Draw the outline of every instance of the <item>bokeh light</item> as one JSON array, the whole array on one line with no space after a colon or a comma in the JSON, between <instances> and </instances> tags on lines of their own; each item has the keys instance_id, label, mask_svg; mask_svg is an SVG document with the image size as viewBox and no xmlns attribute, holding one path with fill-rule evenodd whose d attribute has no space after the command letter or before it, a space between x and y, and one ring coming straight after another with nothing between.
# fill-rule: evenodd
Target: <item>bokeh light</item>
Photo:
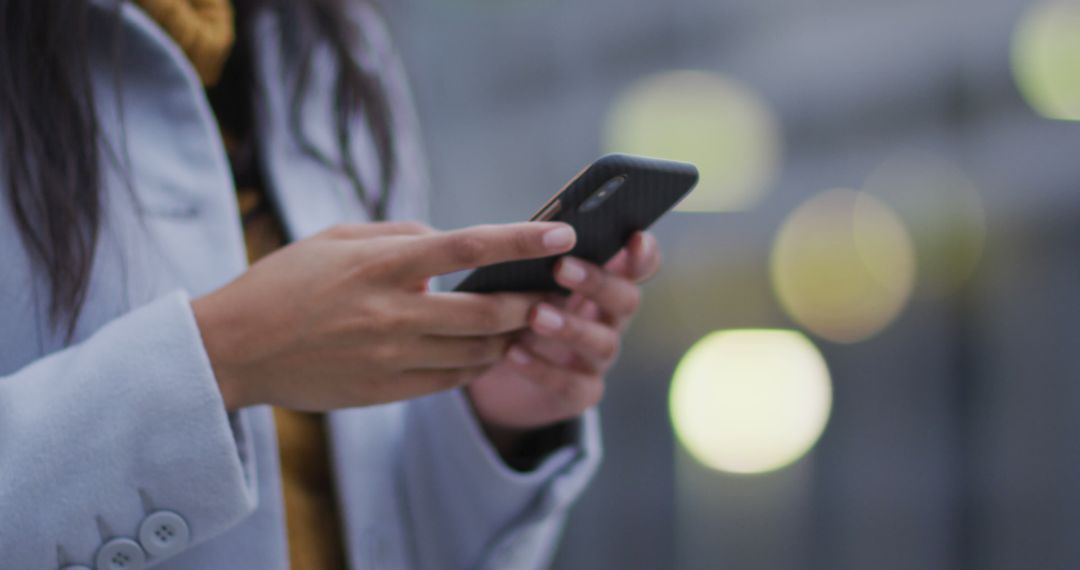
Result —
<instances>
[{"instance_id":1,"label":"bokeh light","mask_svg":"<svg viewBox=\"0 0 1080 570\"><path fill-rule=\"evenodd\" d=\"M1013 73L1021 93L1036 112L1047 118L1069 120L1080 120L1080 0L1052 0L1034 5L1020 22L1013 39L1012 50Z\"/></svg>"},{"instance_id":2,"label":"bokeh light","mask_svg":"<svg viewBox=\"0 0 1080 570\"><path fill-rule=\"evenodd\" d=\"M698 166L701 175L698 187L677 209L683 211L735 211L752 207L773 181L779 168L781 140L779 123L761 97L743 83L716 74L693 71L676 71L648 77L631 86L614 104L608 115L605 132L606 151L637 154L690 162Z\"/></svg>"},{"instance_id":3,"label":"bokeh light","mask_svg":"<svg viewBox=\"0 0 1080 570\"><path fill-rule=\"evenodd\" d=\"M829 340L846 343L857 342L873 336L894 320L907 303L914 287L915 265L914 245L907 231L896 214L877 198L865 193L842 189L836 189L819 194L802 205L786 219L772 248L771 273L774 289L785 311L803 327Z\"/></svg>"},{"instance_id":4,"label":"bokeh light","mask_svg":"<svg viewBox=\"0 0 1080 570\"><path fill-rule=\"evenodd\" d=\"M669 411L678 440L696 460L713 469L740 474L762 473L779 469L797 461L816 443L823 431L831 411L832 390L827 367L816 347L800 332L781 330L732 330L711 333L696 343L685 355L676 369L670 391Z\"/></svg>"},{"instance_id":5,"label":"bokeh light","mask_svg":"<svg viewBox=\"0 0 1080 570\"><path fill-rule=\"evenodd\" d=\"M959 166L933 154L922 152L906 152L890 158L871 174L862 190L881 199L896 211L913 238L917 256L918 291L928 297L939 298L956 291L975 271L981 259L986 239L986 214L981 196L973 181Z\"/></svg>"}]
</instances>

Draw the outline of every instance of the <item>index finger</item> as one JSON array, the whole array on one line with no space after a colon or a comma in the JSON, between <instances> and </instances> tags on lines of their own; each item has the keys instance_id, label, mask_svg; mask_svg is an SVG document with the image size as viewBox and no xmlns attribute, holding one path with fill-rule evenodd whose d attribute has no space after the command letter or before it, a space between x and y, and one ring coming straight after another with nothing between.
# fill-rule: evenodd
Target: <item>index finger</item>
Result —
<instances>
[{"instance_id":1,"label":"index finger","mask_svg":"<svg viewBox=\"0 0 1080 570\"><path fill-rule=\"evenodd\" d=\"M576 242L576 235L572 227L564 223L550 222L524 222L504 225L481 225L439 234L419 236L404 246L400 258L405 262L402 268L406 278L424 278L504 262L547 257L562 254L571 250Z\"/></svg>"}]
</instances>

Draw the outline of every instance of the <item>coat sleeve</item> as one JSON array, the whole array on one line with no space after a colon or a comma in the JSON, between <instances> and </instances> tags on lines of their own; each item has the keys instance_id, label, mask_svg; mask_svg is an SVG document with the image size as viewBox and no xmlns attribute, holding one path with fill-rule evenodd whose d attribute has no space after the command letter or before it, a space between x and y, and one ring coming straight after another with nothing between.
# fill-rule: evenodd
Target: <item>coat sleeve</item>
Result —
<instances>
[{"instance_id":1,"label":"coat sleeve","mask_svg":"<svg viewBox=\"0 0 1080 570\"><path fill-rule=\"evenodd\" d=\"M56 568L69 564L104 569L145 557L147 567L225 531L254 510L256 503L252 453L243 415L227 415L186 294L178 292L160 298L110 322L81 343L42 358L0 379L0 567L25 569Z\"/></svg>"},{"instance_id":2,"label":"coat sleeve","mask_svg":"<svg viewBox=\"0 0 1080 570\"><path fill-rule=\"evenodd\" d=\"M403 473L415 566L424 569L520 569L545 568L549 563L569 507L582 492L598 466L601 456L597 411L587 412L579 421L576 439L548 456L534 471L520 472L508 469L483 433L462 392L454 390L410 402L406 414L403 459Z\"/></svg>"}]
</instances>

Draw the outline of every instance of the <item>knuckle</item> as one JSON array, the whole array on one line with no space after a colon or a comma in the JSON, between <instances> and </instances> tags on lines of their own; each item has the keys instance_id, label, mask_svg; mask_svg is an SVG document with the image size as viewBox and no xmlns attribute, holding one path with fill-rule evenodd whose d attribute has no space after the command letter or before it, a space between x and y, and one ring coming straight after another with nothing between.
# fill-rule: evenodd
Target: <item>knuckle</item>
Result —
<instances>
[{"instance_id":1,"label":"knuckle","mask_svg":"<svg viewBox=\"0 0 1080 570\"><path fill-rule=\"evenodd\" d=\"M346 257L344 261L345 266L340 276L343 282L351 286L354 286L365 281L366 272L360 263L357 263L357 258L351 255Z\"/></svg>"},{"instance_id":2,"label":"knuckle","mask_svg":"<svg viewBox=\"0 0 1080 570\"><path fill-rule=\"evenodd\" d=\"M380 343L373 348L372 355L374 360L384 365L397 362L402 357L402 352L399 346L393 343Z\"/></svg>"},{"instance_id":3,"label":"knuckle","mask_svg":"<svg viewBox=\"0 0 1080 570\"><path fill-rule=\"evenodd\" d=\"M369 318L370 320L371 328L380 332L389 332L403 328L406 322L406 318L400 311L390 310L386 308L381 308L372 312Z\"/></svg>"},{"instance_id":4,"label":"knuckle","mask_svg":"<svg viewBox=\"0 0 1080 570\"><path fill-rule=\"evenodd\" d=\"M617 357L621 348L619 339L615 335L611 335L601 342L597 348L597 354L603 362L608 362L614 361Z\"/></svg>"},{"instance_id":5,"label":"knuckle","mask_svg":"<svg viewBox=\"0 0 1080 570\"><path fill-rule=\"evenodd\" d=\"M527 256L531 254L537 249L536 245L536 241L530 233L531 232L519 231L514 233L513 237L511 241L511 245L515 254L521 256Z\"/></svg>"},{"instance_id":6,"label":"knuckle","mask_svg":"<svg viewBox=\"0 0 1080 570\"><path fill-rule=\"evenodd\" d=\"M484 333L501 333L501 331L513 328L513 317L507 303L501 302L497 299L492 299L491 302L485 302L482 306L478 307L474 314L475 320L474 324L476 328Z\"/></svg>"},{"instance_id":7,"label":"knuckle","mask_svg":"<svg viewBox=\"0 0 1080 570\"><path fill-rule=\"evenodd\" d=\"M331 226L324 230L321 234L323 236L332 239L345 239L351 232L351 225L344 223L339 223Z\"/></svg>"},{"instance_id":8,"label":"knuckle","mask_svg":"<svg viewBox=\"0 0 1080 570\"><path fill-rule=\"evenodd\" d=\"M503 318L501 312L496 305L486 303L477 307L471 314L473 325L478 331L485 332L490 332L498 330L502 326Z\"/></svg>"},{"instance_id":9,"label":"knuckle","mask_svg":"<svg viewBox=\"0 0 1080 570\"><path fill-rule=\"evenodd\" d=\"M368 251L361 253L357 259L357 267L361 270L361 274L366 277L374 277L390 275L397 271L401 263L401 256L399 251L392 250L378 252Z\"/></svg>"},{"instance_id":10,"label":"knuckle","mask_svg":"<svg viewBox=\"0 0 1080 570\"><path fill-rule=\"evenodd\" d=\"M581 344L589 340L589 328L583 321L571 315L566 321L564 328L564 338L569 341L575 344Z\"/></svg>"},{"instance_id":11,"label":"knuckle","mask_svg":"<svg viewBox=\"0 0 1080 570\"><path fill-rule=\"evenodd\" d=\"M343 277L347 282L354 286L362 286L370 282L373 277L379 276L382 269L382 264L376 260L372 260L368 255L358 254L347 259Z\"/></svg>"},{"instance_id":12,"label":"knuckle","mask_svg":"<svg viewBox=\"0 0 1080 570\"><path fill-rule=\"evenodd\" d=\"M346 256L351 273L355 274L363 270L367 270L367 266L371 265L373 260L372 250L368 244L360 243L354 246L350 246L347 250Z\"/></svg>"},{"instance_id":13,"label":"knuckle","mask_svg":"<svg viewBox=\"0 0 1080 570\"><path fill-rule=\"evenodd\" d=\"M484 241L477 236L469 235L460 235L451 240L448 245L449 256L457 263L464 265L474 265L479 263L483 258L486 249Z\"/></svg>"},{"instance_id":14,"label":"knuckle","mask_svg":"<svg viewBox=\"0 0 1080 570\"><path fill-rule=\"evenodd\" d=\"M434 233L435 231L431 226L417 221L405 221L401 222L397 222L398 226L405 232L415 234L425 234Z\"/></svg>"}]
</instances>

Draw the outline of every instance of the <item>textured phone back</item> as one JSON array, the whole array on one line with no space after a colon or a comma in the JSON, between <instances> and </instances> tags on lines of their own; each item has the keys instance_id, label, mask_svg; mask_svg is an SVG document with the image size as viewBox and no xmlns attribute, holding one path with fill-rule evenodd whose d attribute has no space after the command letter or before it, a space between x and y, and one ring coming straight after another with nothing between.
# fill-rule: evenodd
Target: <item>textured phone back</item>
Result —
<instances>
[{"instance_id":1,"label":"textured phone back","mask_svg":"<svg viewBox=\"0 0 1080 570\"><path fill-rule=\"evenodd\" d=\"M569 254L599 264L605 263L619 251L633 234L648 227L689 193L698 180L698 173L694 165L651 158L624 155L607 155L597 160L569 184L557 197L561 202L561 210L551 220L566 222L574 227L578 236L577 245ZM541 259L510 262L480 268L468 276L455 290L478 292L521 291L562 291L553 278L553 268L559 256ZM622 186L595 210L579 212L580 205L605 183L619 176L627 178Z\"/></svg>"}]
</instances>

